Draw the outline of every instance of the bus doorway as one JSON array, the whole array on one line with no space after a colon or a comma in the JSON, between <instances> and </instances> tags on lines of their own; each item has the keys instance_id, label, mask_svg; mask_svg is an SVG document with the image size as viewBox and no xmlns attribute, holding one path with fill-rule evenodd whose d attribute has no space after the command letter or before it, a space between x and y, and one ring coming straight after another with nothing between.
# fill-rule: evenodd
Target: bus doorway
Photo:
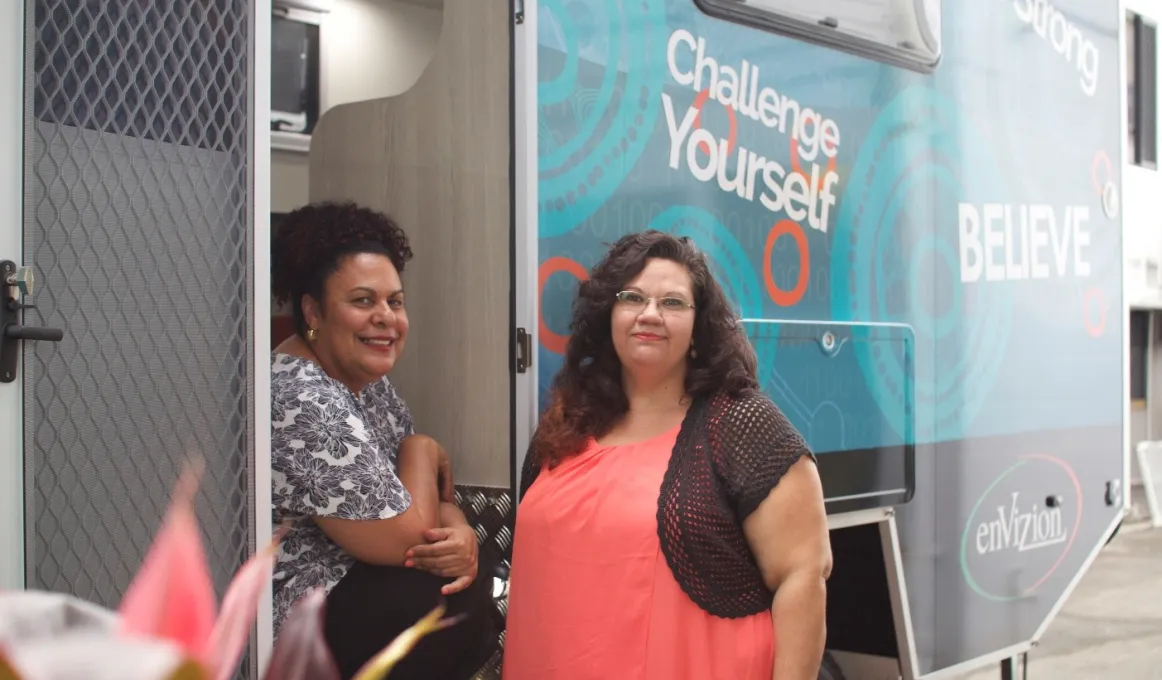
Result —
<instances>
[{"instance_id":1,"label":"bus doorway","mask_svg":"<svg viewBox=\"0 0 1162 680\"><path fill-rule=\"evenodd\" d=\"M481 539L481 563L499 563L498 573L478 576L492 579L502 625L508 551L512 535L513 450L518 445L513 415L520 374L515 372L514 275L512 133L512 15L503 4L473 0L336 0L307 13L299 0L275 3L272 74L272 228L277 230L279 214L309 202L350 201L391 215L407 233L414 255L403 274L410 328L408 346L389 378L411 410L417 431L436 438L452 456L458 503ZM272 347L290 333L289 309L273 310ZM490 671L499 674L501 637Z\"/></svg>"}]
</instances>

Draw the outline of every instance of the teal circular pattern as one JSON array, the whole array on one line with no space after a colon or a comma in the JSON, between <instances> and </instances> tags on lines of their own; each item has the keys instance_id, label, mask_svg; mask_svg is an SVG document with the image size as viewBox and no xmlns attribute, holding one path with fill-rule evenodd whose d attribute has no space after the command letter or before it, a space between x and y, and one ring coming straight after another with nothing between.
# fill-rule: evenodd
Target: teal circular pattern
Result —
<instances>
[{"instance_id":1,"label":"teal circular pattern","mask_svg":"<svg viewBox=\"0 0 1162 680\"><path fill-rule=\"evenodd\" d=\"M871 331L884 342L859 343L855 349L865 381L887 419L902 437L916 436L920 442L962 438L973 424L1003 364L1012 320L1012 298L1001 285L960 282L958 231L958 203L1005 202L1004 186L988 144L949 100L930 88L915 87L905 90L881 111L860 149L841 202L832 250L832 314L835 319L870 323L905 323L913 328L916 341L909 358L899 343L885 342L898 333Z\"/></svg>"},{"instance_id":2,"label":"teal circular pattern","mask_svg":"<svg viewBox=\"0 0 1162 680\"><path fill-rule=\"evenodd\" d=\"M742 318L761 318L763 314L763 290L756 270L746 250L732 233L711 213L700 207L687 205L668 208L652 219L649 228L681 236L689 237L706 256L713 275ZM761 338L750 337L759 361L759 381L765 384L773 371L777 342L777 332L764 329Z\"/></svg>"},{"instance_id":3,"label":"teal circular pattern","mask_svg":"<svg viewBox=\"0 0 1162 680\"><path fill-rule=\"evenodd\" d=\"M611 198L635 166L655 127L666 72L665 49L668 36L664 0L538 0L543 35L551 25L553 36L564 36L564 44L557 50L541 45L538 63L538 232L542 239L567 233L589 218Z\"/></svg>"}]
</instances>

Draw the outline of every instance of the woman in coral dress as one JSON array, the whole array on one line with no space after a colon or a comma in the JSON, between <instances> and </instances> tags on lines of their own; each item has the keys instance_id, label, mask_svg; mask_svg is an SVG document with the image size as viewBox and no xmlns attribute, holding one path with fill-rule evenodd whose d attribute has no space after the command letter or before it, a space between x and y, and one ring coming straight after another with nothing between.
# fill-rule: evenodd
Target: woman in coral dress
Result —
<instances>
[{"instance_id":1,"label":"woman in coral dress","mask_svg":"<svg viewBox=\"0 0 1162 680\"><path fill-rule=\"evenodd\" d=\"M811 452L772 402L758 391L754 353L701 254L687 240L652 231L623 237L581 286L564 367L555 380L552 404L540 423L522 474L522 496L517 514L504 664L504 680L815 680L824 647L825 584L831 560L822 493Z\"/></svg>"}]
</instances>

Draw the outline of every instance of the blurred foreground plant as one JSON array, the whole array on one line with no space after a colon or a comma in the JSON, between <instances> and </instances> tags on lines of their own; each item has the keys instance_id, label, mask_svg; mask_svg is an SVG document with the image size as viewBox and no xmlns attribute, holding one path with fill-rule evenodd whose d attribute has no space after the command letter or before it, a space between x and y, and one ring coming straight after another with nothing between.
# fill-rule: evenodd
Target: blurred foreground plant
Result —
<instances>
[{"instance_id":1,"label":"blurred foreground plant","mask_svg":"<svg viewBox=\"0 0 1162 680\"><path fill-rule=\"evenodd\" d=\"M33 591L0 591L0 680L227 680L234 676L254 623L263 589L273 570L284 526L269 545L256 553L234 576L218 609L193 505L199 474L188 470L180 479L165 520L116 613L64 594ZM287 616L266 668L260 674L261 680L340 680L324 637L325 594L320 588L303 597ZM445 618L442 604L400 635L359 671L354 680L381 680L425 636L457 622Z\"/></svg>"}]
</instances>

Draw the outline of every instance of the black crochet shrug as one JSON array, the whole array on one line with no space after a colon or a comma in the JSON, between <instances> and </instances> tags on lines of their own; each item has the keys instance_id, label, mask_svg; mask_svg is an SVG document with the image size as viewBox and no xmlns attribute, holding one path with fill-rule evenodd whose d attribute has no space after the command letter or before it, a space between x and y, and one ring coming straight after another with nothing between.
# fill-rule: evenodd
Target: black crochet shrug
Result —
<instances>
[{"instance_id":1,"label":"black crochet shrug","mask_svg":"<svg viewBox=\"0 0 1162 680\"><path fill-rule=\"evenodd\" d=\"M736 618L757 614L771 607L773 593L768 589L742 529L743 521L757 508L793 464L802 456L814 457L801 436L770 399L760 393L740 398L719 395L695 399L683 421L660 490L657 513L657 530L663 554L679 585L700 608L717 617ZM527 456L523 467L520 494L522 499L538 473Z\"/></svg>"}]
</instances>

